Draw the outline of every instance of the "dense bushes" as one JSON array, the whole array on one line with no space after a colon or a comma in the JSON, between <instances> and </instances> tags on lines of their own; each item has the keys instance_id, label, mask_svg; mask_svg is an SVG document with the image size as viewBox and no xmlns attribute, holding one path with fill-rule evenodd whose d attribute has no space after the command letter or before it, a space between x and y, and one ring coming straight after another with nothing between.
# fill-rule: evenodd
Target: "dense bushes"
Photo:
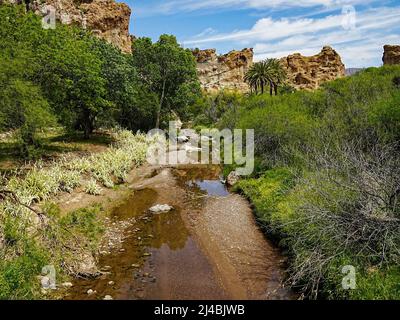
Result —
<instances>
[{"instance_id":1,"label":"dense bushes","mask_svg":"<svg viewBox=\"0 0 400 320\"><path fill-rule=\"evenodd\" d=\"M398 266L400 259L400 171L398 102L399 92L393 80L400 75L400 67L369 68L354 76L326 84L322 89L312 93L300 92L273 98L260 97L245 99L236 111L230 111L221 118L220 124L229 119L235 119L235 127L256 129L256 155L264 160L266 172L256 179L242 180L237 187L254 202L258 217L264 224L268 234L276 239L290 256L289 283L308 297L375 299L398 299L400 295L398 280L400 276ZM344 290L342 286L342 267L351 264L356 270L356 290Z\"/></svg>"},{"instance_id":2,"label":"dense bushes","mask_svg":"<svg viewBox=\"0 0 400 320\"><path fill-rule=\"evenodd\" d=\"M92 36L89 32L75 27L58 24L55 29L42 29L41 18L30 12L26 13L22 6L0 5L0 131L19 129L23 155L28 156L39 142L35 136L36 130L54 124L56 120L70 130L81 131L87 139L97 127L119 125L133 131L150 129L168 119L172 110L179 113L199 95L199 88L194 59L190 51L182 49L173 36L162 36L159 41L153 44L149 39L137 39L134 43L134 55L123 53L118 49L102 40Z\"/></svg>"}]
</instances>

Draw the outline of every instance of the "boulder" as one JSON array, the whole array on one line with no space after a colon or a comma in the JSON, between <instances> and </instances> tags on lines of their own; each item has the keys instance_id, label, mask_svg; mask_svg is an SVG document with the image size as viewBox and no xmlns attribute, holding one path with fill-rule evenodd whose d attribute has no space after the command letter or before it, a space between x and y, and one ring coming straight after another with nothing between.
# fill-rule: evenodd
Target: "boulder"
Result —
<instances>
[{"instance_id":1,"label":"boulder","mask_svg":"<svg viewBox=\"0 0 400 320\"><path fill-rule=\"evenodd\" d=\"M166 204L163 205L159 204L150 208L149 211L155 214L158 214L164 212L168 212L174 209L173 208L173 207Z\"/></svg>"}]
</instances>

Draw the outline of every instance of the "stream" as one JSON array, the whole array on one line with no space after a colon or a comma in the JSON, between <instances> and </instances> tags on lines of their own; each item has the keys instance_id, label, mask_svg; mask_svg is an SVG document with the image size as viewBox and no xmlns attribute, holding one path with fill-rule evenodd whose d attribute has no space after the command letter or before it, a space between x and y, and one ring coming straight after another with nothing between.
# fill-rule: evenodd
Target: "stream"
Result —
<instances>
[{"instance_id":1,"label":"stream","mask_svg":"<svg viewBox=\"0 0 400 320\"><path fill-rule=\"evenodd\" d=\"M155 299L167 300L256 299L293 299L293 293L283 286L284 268L285 261L278 251L264 236L258 227L247 200L236 194L231 194L227 188L221 181L221 170L219 166L211 165L188 165L174 168L156 168L152 177L144 179L132 185L132 195L121 205L115 208L108 219L109 226L124 226L123 237L112 239L101 247L98 264L102 273L97 279L76 279L64 299L81 300L90 300L103 299L108 294L114 299L130 300ZM157 204L168 204L174 207L172 211L159 214L150 213L149 208Z\"/></svg>"}]
</instances>

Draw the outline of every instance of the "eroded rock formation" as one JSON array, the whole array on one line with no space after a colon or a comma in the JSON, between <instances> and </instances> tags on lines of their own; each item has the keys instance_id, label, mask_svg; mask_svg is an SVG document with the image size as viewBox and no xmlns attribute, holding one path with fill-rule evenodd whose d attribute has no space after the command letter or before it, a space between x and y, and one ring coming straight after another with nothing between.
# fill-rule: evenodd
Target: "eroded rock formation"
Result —
<instances>
[{"instance_id":1,"label":"eroded rock formation","mask_svg":"<svg viewBox=\"0 0 400 320\"><path fill-rule=\"evenodd\" d=\"M122 3L118 3L113 0L3 0L4 2L15 3L25 3L29 9L42 16L48 16L51 12L49 6L54 7L56 19L64 24L74 24L92 30L93 34L108 41L127 53L131 52L131 37L129 34L129 26L131 11L128 5Z\"/></svg>"},{"instance_id":2,"label":"eroded rock formation","mask_svg":"<svg viewBox=\"0 0 400 320\"><path fill-rule=\"evenodd\" d=\"M193 53L196 58L198 71L200 82L204 90L208 92L215 92L223 89L228 90L236 90L241 92L245 92L249 91L249 87L244 80L244 75L253 63L253 49L245 49L241 51L232 51L225 55L218 56L215 49L208 49L206 50L194 50ZM288 75L287 83L297 89L303 89L310 90L317 89L322 83L336 79L345 76L345 67L339 54L329 46L326 46L316 55L308 57L296 53L280 59L283 66L286 70Z\"/></svg>"},{"instance_id":3,"label":"eroded rock formation","mask_svg":"<svg viewBox=\"0 0 400 320\"><path fill-rule=\"evenodd\" d=\"M345 76L345 67L341 60L341 58L339 54L329 46L325 46L319 54L307 57L297 53L288 56L281 59L280 60L282 64L287 71L288 77L288 84L298 89L303 89L310 90L317 89L322 83L336 79Z\"/></svg>"},{"instance_id":4,"label":"eroded rock formation","mask_svg":"<svg viewBox=\"0 0 400 320\"><path fill-rule=\"evenodd\" d=\"M391 65L400 64L400 45L385 45L384 48L383 61L384 65Z\"/></svg>"},{"instance_id":5,"label":"eroded rock formation","mask_svg":"<svg viewBox=\"0 0 400 320\"><path fill-rule=\"evenodd\" d=\"M245 92L249 91L249 86L244 81L244 76L247 71L253 62L253 49L247 49L247 48L241 51L232 51L224 55L218 56L215 49L199 50L194 50L193 53L196 58L199 79L203 89L208 92L215 92L223 89L228 90Z\"/></svg>"}]
</instances>

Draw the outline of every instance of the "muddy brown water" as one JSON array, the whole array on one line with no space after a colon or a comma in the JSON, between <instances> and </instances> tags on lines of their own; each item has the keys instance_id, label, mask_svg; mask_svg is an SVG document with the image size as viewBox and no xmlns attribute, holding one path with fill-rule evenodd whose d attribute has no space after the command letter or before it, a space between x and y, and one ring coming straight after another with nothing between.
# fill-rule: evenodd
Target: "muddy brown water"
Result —
<instances>
[{"instance_id":1,"label":"muddy brown water","mask_svg":"<svg viewBox=\"0 0 400 320\"><path fill-rule=\"evenodd\" d=\"M136 300L140 299L185 300L234 299L238 297L234 294L235 288L228 288L223 282L215 267L216 263L205 251L203 247L191 230L189 221L184 217L189 207L191 213L195 215L200 214L205 200L209 197L227 197L232 194L220 180L220 167L208 168L196 168L173 169L172 173L175 180L175 187L162 184L149 185L138 188L126 202L113 210L109 222L111 224L129 220L134 221L124 232L123 241L118 248L110 252L99 256L98 265L103 274L95 279L78 279L73 282L73 286L68 292L64 299L82 300L91 299L102 299L109 294L113 299ZM174 209L170 213L152 214L147 210L152 206L170 198ZM292 297L291 293L286 291L278 298L287 300ZM272 270L271 275L281 274L282 270ZM186 197L183 201L173 200L174 196L181 198ZM93 295L87 293L89 289L94 291ZM179 194L178 189L184 193Z\"/></svg>"}]
</instances>

